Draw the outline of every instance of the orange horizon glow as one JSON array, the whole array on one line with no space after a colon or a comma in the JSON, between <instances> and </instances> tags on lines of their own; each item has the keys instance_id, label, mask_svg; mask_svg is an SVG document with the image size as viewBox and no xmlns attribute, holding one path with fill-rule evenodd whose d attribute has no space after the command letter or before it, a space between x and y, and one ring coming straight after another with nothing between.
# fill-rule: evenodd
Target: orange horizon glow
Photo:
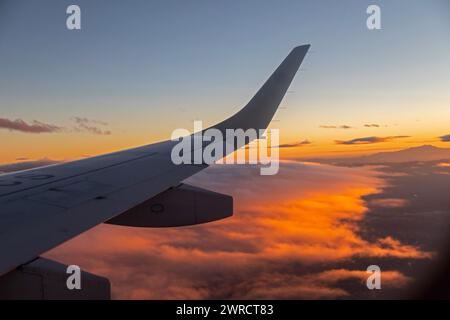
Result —
<instances>
[{"instance_id":1,"label":"orange horizon glow","mask_svg":"<svg viewBox=\"0 0 450 320\"><path fill-rule=\"evenodd\" d=\"M26 134L16 134L10 133L8 139L2 142L2 151L0 155L0 164L6 164L21 161L29 161L47 159L58 161L68 161L127 149L165 140L164 137L151 139L135 136L129 138L125 135L93 137L85 134L71 135L38 136ZM450 143L440 141L436 138L426 137L420 139L413 137L408 139L380 143L351 145L337 145L332 142L325 140L312 141L309 145L279 149L280 159L305 158L318 158L360 156L378 152L395 151L427 144L442 148L448 148ZM285 138L279 143L294 143L298 141L291 138Z\"/></svg>"},{"instance_id":2,"label":"orange horizon glow","mask_svg":"<svg viewBox=\"0 0 450 320\"><path fill-rule=\"evenodd\" d=\"M269 127L280 131L280 144L289 144L306 141L311 143L296 147L280 149L281 159L292 158L337 157L369 154L382 151L393 151L428 144L444 148L450 147L450 143L442 141L438 138L449 133L446 120L450 114L445 105L438 104L429 107L435 112L426 115L422 114L423 120L419 122L411 114L405 120L401 114L398 123L386 125L382 123L392 123L395 118L395 113L390 117L384 115L376 121L366 121L363 114L346 123L349 129L327 129L322 127L327 124L336 124L345 123L338 120L334 123L329 121L322 121L317 115L308 122L297 120L305 118L302 114L304 108L294 107L296 100L290 97L290 111L280 109ZM0 152L0 164L13 163L19 159L36 160L47 158L52 160L65 161L112 152L149 144L170 139L172 128L185 128L189 131L193 131L193 123L186 121L186 115L171 118L163 117L160 122L146 121L147 114L137 120L125 119L110 119L99 127L112 133L108 135L98 135L72 129L73 124L69 121L58 123L62 128L68 128L58 132L34 134L7 130L0 128L0 138L2 145ZM395 137L406 136L402 138L398 138L377 143L348 145L342 144L336 144L336 141L346 141L366 137ZM222 110L216 119L209 119L203 123L205 128L223 118L227 117L227 113ZM365 123L376 122L378 127L365 127Z\"/></svg>"}]
</instances>

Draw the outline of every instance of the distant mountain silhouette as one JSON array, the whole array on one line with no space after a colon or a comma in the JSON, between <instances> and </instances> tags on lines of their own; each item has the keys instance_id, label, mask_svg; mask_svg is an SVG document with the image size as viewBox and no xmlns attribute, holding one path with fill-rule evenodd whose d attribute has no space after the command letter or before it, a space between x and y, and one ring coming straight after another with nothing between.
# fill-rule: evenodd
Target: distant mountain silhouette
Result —
<instances>
[{"instance_id":1,"label":"distant mountain silhouette","mask_svg":"<svg viewBox=\"0 0 450 320\"><path fill-rule=\"evenodd\" d=\"M392 163L417 162L418 161L427 161L450 160L450 148L441 148L430 145L422 145L424 146L414 147L398 151L386 152L382 152L360 157L354 157L335 159L326 159L325 161L321 160L320 162L340 164L369 164Z\"/></svg>"}]
</instances>

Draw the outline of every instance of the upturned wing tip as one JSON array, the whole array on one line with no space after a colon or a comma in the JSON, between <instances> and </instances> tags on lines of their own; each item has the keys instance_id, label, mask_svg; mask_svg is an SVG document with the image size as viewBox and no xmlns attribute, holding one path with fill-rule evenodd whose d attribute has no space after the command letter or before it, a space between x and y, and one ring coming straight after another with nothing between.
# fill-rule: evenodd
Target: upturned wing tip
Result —
<instances>
[{"instance_id":1,"label":"upturned wing tip","mask_svg":"<svg viewBox=\"0 0 450 320\"><path fill-rule=\"evenodd\" d=\"M293 48L292 52L298 51L297 52L301 51L302 52L306 52L310 49L311 45L312 44L303 44L305 45L300 45Z\"/></svg>"}]
</instances>

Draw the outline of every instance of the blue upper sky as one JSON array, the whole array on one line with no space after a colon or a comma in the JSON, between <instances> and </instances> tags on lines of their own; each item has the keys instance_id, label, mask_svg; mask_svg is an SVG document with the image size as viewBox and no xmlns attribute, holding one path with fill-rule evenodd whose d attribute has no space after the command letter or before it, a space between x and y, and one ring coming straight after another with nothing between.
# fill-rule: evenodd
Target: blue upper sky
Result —
<instances>
[{"instance_id":1,"label":"blue upper sky","mask_svg":"<svg viewBox=\"0 0 450 320\"><path fill-rule=\"evenodd\" d=\"M193 119L198 118L210 123L219 120L240 108L254 93L293 46L308 43L312 45L311 52L293 86L294 93L287 96L285 104L290 107L281 118L291 135L298 124L313 131L320 124L356 124L364 121L394 124L430 117L423 112L433 106L440 113L450 100L449 86L450 62L450 4L447 0L427 1L404 0L288 1L248 0L242 1L219 0L211 1L134 1L70 0L10 1L0 0L0 118L35 120L64 125L71 117L80 116L107 121L121 132L135 131L153 137L166 137L175 126L191 128ZM82 31L66 30L66 6L78 3L82 12ZM379 4L382 11L382 30L370 31L366 28L366 9L369 4Z\"/></svg>"}]
</instances>

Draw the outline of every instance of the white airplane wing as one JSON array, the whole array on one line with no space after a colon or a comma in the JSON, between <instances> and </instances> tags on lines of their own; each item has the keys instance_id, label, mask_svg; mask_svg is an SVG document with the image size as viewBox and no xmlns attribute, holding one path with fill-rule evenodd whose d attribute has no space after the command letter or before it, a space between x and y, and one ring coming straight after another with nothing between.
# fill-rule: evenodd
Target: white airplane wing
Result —
<instances>
[{"instance_id":1,"label":"white airplane wing","mask_svg":"<svg viewBox=\"0 0 450 320\"><path fill-rule=\"evenodd\" d=\"M76 297L89 297L62 290L66 283L60 278L68 276L60 264L38 257L43 253L99 224L106 222L115 224L142 227L157 227L191 225L220 219L232 215L232 199L228 196L181 184L183 180L206 168L206 164L187 164L175 165L171 160L171 150L177 142L171 140L81 160L0 175L0 297L43 297L47 298ZM295 47L251 100L242 110L214 127L225 133L225 129L265 129L270 122L308 50L310 45ZM45 289L32 289L28 277L32 273L40 276L32 281L46 281ZM102 282L102 277L91 283L98 288L103 287L109 293L109 283ZM105 297L94 292L91 297Z\"/></svg>"}]
</instances>

